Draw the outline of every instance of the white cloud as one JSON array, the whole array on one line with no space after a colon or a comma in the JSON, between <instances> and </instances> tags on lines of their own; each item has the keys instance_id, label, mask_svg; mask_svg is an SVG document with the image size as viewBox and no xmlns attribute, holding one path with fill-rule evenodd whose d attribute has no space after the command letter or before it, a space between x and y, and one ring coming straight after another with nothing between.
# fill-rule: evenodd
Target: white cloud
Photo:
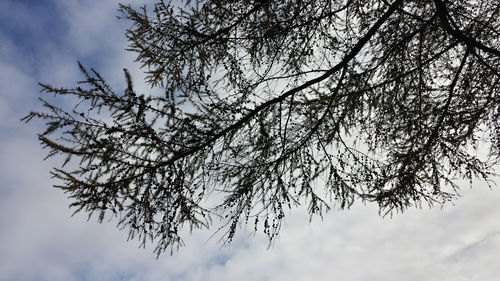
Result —
<instances>
[{"instance_id":1,"label":"white cloud","mask_svg":"<svg viewBox=\"0 0 500 281\"><path fill-rule=\"evenodd\" d=\"M456 206L448 205L442 209L413 209L390 218L378 217L376 207L358 204L346 212L330 212L322 222L317 218L309 225L309 218L300 210L294 211L288 218L279 238L268 251L266 239L258 233L255 237L242 231L230 248L221 248L215 239L207 241L212 231L201 231L187 237L187 245L172 256L165 254L156 261L151 244L145 249L139 249L137 241L126 242L127 233L115 229L115 221L99 224L93 219L87 223L85 214L70 217L72 211L67 208L69 202L61 191L50 187L54 182L49 176L50 168L58 163L53 160L42 162L44 155L35 138L41 122L23 125L17 119L34 104L38 96L37 81L45 81L58 85L70 85L80 78L74 61L81 57L92 58L101 65L103 74L118 84L122 81L122 66L134 67L132 54L124 53L123 24L115 24L116 1L71 1L57 0L57 6L67 28L59 45L52 42L41 42L41 48L34 58L20 52L13 39L1 33L0 82L2 86L0 98L0 156L0 280L204 280L208 281L239 280L495 280L500 274L498 267L500 249L499 190L491 191L482 184L463 190L463 197L456 201ZM138 87L147 90L146 86L137 80Z\"/></svg>"}]
</instances>

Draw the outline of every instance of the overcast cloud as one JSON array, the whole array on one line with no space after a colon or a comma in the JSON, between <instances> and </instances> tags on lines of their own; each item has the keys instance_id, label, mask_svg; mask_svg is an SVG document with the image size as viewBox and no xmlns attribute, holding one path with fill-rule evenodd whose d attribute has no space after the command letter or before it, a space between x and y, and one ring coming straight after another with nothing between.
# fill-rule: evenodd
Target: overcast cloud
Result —
<instances>
[{"instance_id":1,"label":"overcast cloud","mask_svg":"<svg viewBox=\"0 0 500 281\"><path fill-rule=\"evenodd\" d=\"M138 241L127 241L127 233L116 229L114 220L100 224L82 214L71 217L72 211L67 208L69 201L61 191L50 187L54 183L49 174L51 167L57 165L57 160L42 161L45 155L36 138L42 122L21 123L19 119L29 111L40 107L38 81L69 86L80 80L76 60L94 67L118 87L123 87L122 67L129 67L139 88L148 89L140 80L140 71L133 62L134 55L123 51L127 44L123 35L127 23L116 19L118 2L98 0L1 0L0 8L0 280L70 281L75 280L239 280L452 280L500 280L500 189L491 190L483 183L477 182L472 189L464 183L463 197L441 209L413 209L390 218L380 218L376 206L357 204L350 211L328 213L322 221L317 217L309 224L309 218L299 209L289 215L279 238L269 250L264 236L242 231L230 247L223 247L214 239L209 239L213 230L197 232L187 237L185 246L172 256L165 254L156 259L152 247L138 248Z\"/></svg>"}]
</instances>

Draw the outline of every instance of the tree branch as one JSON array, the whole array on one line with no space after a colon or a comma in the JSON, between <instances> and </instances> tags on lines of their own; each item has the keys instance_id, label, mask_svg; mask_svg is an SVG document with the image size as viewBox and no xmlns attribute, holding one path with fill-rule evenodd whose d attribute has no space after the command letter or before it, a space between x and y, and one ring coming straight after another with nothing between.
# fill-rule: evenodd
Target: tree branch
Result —
<instances>
[{"instance_id":1,"label":"tree branch","mask_svg":"<svg viewBox=\"0 0 500 281\"><path fill-rule=\"evenodd\" d=\"M500 51L496 49L487 46L481 43L473 38L466 36L463 32L458 29L456 29L451 26L449 18L450 16L446 7L445 3L441 0L434 0L436 8L436 12L438 16L441 20L444 28L451 36L460 41L466 44L467 46L477 48L484 51L492 54L500 58Z\"/></svg>"},{"instance_id":2,"label":"tree branch","mask_svg":"<svg viewBox=\"0 0 500 281\"><path fill-rule=\"evenodd\" d=\"M205 148L215 141L232 131L240 127L258 114L258 113L272 105L283 101L287 98L303 90L328 78L335 73L343 68L354 58L355 58L368 41L375 35L377 31L397 9L397 8L404 0L396 0L383 15L379 18L362 38L358 41L347 55L336 65L317 78L312 79L306 82L301 85L290 90L277 97L266 102L260 105L239 120L228 127L221 131L205 142L198 146L186 151L181 151L176 153L169 159L160 163L160 165L169 165L180 159L197 152Z\"/></svg>"}]
</instances>

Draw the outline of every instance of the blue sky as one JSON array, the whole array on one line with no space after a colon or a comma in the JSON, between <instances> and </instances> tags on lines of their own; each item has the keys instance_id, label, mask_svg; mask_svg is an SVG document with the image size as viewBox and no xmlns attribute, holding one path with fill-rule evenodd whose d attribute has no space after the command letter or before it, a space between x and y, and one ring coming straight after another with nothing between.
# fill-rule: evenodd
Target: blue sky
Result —
<instances>
[{"instance_id":1,"label":"blue sky","mask_svg":"<svg viewBox=\"0 0 500 281\"><path fill-rule=\"evenodd\" d=\"M265 237L242 231L230 247L224 247L214 239L209 239L213 230L197 232L187 236L185 246L172 256L166 254L156 259L151 246L141 249L137 241L126 241L128 234L115 228L116 220L99 224L82 214L71 217L72 211L67 208L69 202L62 192L51 187L55 183L49 174L51 167L58 165L57 159L42 161L44 154L37 141L36 134L43 124L39 122L24 124L18 120L30 110L40 108L38 82L70 86L80 79L76 61L95 67L117 87L123 87L122 67L130 68L137 86L147 93L148 87L141 82L141 72L133 61L134 55L124 51L127 44L123 36L127 23L116 19L118 2L98 0L41 0L37 1L1 0L0 5L0 256L0 280L70 281L75 280L239 280L404 280L498 280L500 270L500 189L490 190L484 183L476 182L471 190L467 184L463 184L462 198L441 208L413 209L390 218L380 218L376 206L357 204L347 212L330 211L323 220L315 219L309 224L309 218L299 209L289 215L279 238L269 250ZM146 1L134 1L136 6Z\"/></svg>"}]
</instances>

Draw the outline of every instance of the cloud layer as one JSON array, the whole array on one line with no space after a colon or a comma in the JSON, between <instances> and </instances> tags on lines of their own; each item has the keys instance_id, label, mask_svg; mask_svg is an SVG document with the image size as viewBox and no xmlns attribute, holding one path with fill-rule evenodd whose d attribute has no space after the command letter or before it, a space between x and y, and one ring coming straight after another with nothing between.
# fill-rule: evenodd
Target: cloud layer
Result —
<instances>
[{"instance_id":1,"label":"cloud layer","mask_svg":"<svg viewBox=\"0 0 500 281\"><path fill-rule=\"evenodd\" d=\"M477 182L472 190L464 183L463 197L441 209L413 209L390 218L380 218L375 206L355 205L351 210L343 212L332 211L321 221L316 218L311 223L301 210L296 210L289 215L280 237L269 249L265 237L242 231L230 248L220 246L216 239L210 239L211 231L197 232L187 238L187 245L172 256L164 255L156 260L151 247L140 249L136 241L126 241L128 234L115 228L116 221L99 224L82 214L71 217L71 211L67 207L69 202L61 191L50 187L54 182L49 175L50 167L58 165L56 160L42 161L44 154L36 140L36 133L42 125L39 121L24 125L18 119L30 110L39 108L37 81L47 82L57 85L71 85L80 78L76 65L76 59L95 67L115 85L123 87L122 68L127 66L136 77L141 76L132 54L123 51L126 45L123 35L127 23L116 19L117 2L92 0L86 1L67 0L23 1L6 0L0 3L0 128L0 280L215 280L450 280L496 280L500 274L499 264L500 260L500 192ZM148 88L136 78L136 83L142 90Z\"/></svg>"}]
</instances>

